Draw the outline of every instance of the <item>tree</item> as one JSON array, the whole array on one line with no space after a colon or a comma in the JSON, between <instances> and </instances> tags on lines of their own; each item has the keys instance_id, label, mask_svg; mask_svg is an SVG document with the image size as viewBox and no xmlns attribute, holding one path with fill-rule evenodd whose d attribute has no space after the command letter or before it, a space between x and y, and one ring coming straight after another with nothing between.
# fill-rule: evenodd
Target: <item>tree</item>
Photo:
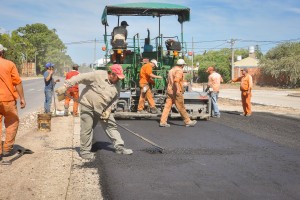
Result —
<instances>
[{"instance_id":1,"label":"tree","mask_svg":"<svg viewBox=\"0 0 300 200\"><path fill-rule=\"evenodd\" d=\"M230 80L230 71L231 73L230 67L231 57L231 53L230 49L222 49L218 51L209 51L202 55L198 55L194 57L195 62L199 62L198 78L198 82L207 82L208 80L208 75L206 71L209 66L213 66L215 67L217 72L221 74L225 82L229 80Z\"/></svg>"},{"instance_id":2,"label":"tree","mask_svg":"<svg viewBox=\"0 0 300 200\"><path fill-rule=\"evenodd\" d=\"M300 87L300 42L288 42L279 45L268 51L264 58L261 60L260 64L263 76L271 76L275 82L276 86L291 87Z\"/></svg>"},{"instance_id":3,"label":"tree","mask_svg":"<svg viewBox=\"0 0 300 200\"><path fill-rule=\"evenodd\" d=\"M48 62L54 63L56 68L60 75L63 75L63 69L66 65L70 67L73 63L71 57L68 55L66 55L66 47L63 43L59 38L57 34L55 29L50 30L45 24L37 23L35 24L27 25L23 27L19 27L17 30L13 30L11 35L5 34L0 35L0 43L9 49L5 53L6 58L13 61L17 66L20 73L21 71L20 65L25 62L33 62L37 61L37 74L41 73L44 68L44 65Z\"/></svg>"}]
</instances>

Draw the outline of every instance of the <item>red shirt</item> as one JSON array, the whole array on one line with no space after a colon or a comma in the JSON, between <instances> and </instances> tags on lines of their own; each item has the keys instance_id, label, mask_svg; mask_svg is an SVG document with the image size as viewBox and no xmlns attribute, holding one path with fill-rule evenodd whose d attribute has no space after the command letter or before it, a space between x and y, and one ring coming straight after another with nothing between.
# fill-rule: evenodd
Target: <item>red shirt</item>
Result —
<instances>
[{"instance_id":1,"label":"red shirt","mask_svg":"<svg viewBox=\"0 0 300 200\"><path fill-rule=\"evenodd\" d=\"M78 75L80 73L78 71L74 70L71 71L66 74L66 80L70 79L74 76ZM79 91L78 84L77 84L72 87L68 88L68 91L71 92Z\"/></svg>"}]
</instances>

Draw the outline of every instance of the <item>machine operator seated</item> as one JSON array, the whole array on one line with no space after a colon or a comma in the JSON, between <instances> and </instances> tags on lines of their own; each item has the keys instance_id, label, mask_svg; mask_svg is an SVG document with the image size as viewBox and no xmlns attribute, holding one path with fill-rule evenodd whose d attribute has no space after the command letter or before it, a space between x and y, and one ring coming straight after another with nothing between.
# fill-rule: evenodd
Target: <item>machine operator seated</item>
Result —
<instances>
[{"instance_id":1,"label":"machine operator seated","mask_svg":"<svg viewBox=\"0 0 300 200\"><path fill-rule=\"evenodd\" d=\"M165 41L165 44L168 51L167 55L170 55L170 51L181 51L181 46L180 42L176 41L172 39L169 39Z\"/></svg>"},{"instance_id":2,"label":"machine operator seated","mask_svg":"<svg viewBox=\"0 0 300 200\"><path fill-rule=\"evenodd\" d=\"M121 24L121 26L118 26L114 28L111 35L112 35L111 44L114 52L111 59L113 63L117 63L121 64L123 63L126 56L127 42L126 43L128 33L126 27L129 26L126 21L122 21ZM120 49L122 50L121 54L120 51L118 54L118 49Z\"/></svg>"},{"instance_id":3,"label":"machine operator seated","mask_svg":"<svg viewBox=\"0 0 300 200\"><path fill-rule=\"evenodd\" d=\"M119 48L126 49L127 45L127 41L126 43L127 37L127 31L126 27L129 26L126 21L122 21L120 26L115 27L112 32L112 37L111 44L113 48Z\"/></svg>"}]
</instances>

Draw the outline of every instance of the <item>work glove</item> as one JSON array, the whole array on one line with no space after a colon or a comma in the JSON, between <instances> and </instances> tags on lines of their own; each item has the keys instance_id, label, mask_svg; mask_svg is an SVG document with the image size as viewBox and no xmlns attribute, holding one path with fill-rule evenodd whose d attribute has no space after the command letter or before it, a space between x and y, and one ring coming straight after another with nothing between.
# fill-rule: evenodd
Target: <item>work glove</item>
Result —
<instances>
[{"instance_id":1,"label":"work glove","mask_svg":"<svg viewBox=\"0 0 300 200\"><path fill-rule=\"evenodd\" d=\"M62 86L55 90L55 91L58 95L65 94L65 93L67 90L68 89L64 86Z\"/></svg>"},{"instance_id":2,"label":"work glove","mask_svg":"<svg viewBox=\"0 0 300 200\"><path fill-rule=\"evenodd\" d=\"M101 115L100 118L101 119L105 122L107 121L110 115L111 111L109 110L104 111Z\"/></svg>"},{"instance_id":3,"label":"work glove","mask_svg":"<svg viewBox=\"0 0 300 200\"><path fill-rule=\"evenodd\" d=\"M56 94L57 92L57 97L59 101L61 101L65 99L65 94L67 90L68 89L64 86L62 86L55 90Z\"/></svg>"}]
</instances>

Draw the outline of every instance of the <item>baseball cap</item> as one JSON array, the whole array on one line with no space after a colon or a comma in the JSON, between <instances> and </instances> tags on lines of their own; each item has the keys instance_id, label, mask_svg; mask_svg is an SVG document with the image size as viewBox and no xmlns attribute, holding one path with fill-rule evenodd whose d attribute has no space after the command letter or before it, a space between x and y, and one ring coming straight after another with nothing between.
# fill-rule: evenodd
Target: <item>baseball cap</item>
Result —
<instances>
[{"instance_id":1,"label":"baseball cap","mask_svg":"<svg viewBox=\"0 0 300 200\"><path fill-rule=\"evenodd\" d=\"M121 24L121 26L129 26L127 22L126 21L122 21Z\"/></svg>"},{"instance_id":2,"label":"baseball cap","mask_svg":"<svg viewBox=\"0 0 300 200\"><path fill-rule=\"evenodd\" d=\"M154 59L153 58L150 62L154 64L156 68L157 67L158 67L157 61Z\"/></svg>"},{"instance_id":3,"label":"baseball cap","mask_svg":"<svg viewBox=\"0 0 300 200\"><path fill-rule=\"evenodd\" d=\"M1 43L0 45L0 51L7 51L7 47L6 49Z\"/></svg>"},{"instance_id":4,"label":"baseball cap","mask_svg":"<svg viewBox=\"0 0 300 200\"><path fill-rule=\"evenodd\" d=\"M206 72L213 71L214 71L214 67L208 67L206 71Z\"/></svg>"},{"instance_id":5,"label":"baseball cap","mask_svg":"<svg viewBox=\"0 0 300 200\"><path fill-rule=\"evenodd\" d=\"M123 73L123 71L122 66L118 64L115 64L110 67L110 68L112 72L116 74L119 79L124 79L125 77Z\"/></svg>"},{"instance_id":6,"label":"baseball cap","mask_svg":"<svg viewBox=\"0 0 300 200\"><path fill-rule=\"evenodd\" d=\"M50 62L46 64L45 67L47 68L54 67L54 64Z\"/></svg>"}]
</instances>

